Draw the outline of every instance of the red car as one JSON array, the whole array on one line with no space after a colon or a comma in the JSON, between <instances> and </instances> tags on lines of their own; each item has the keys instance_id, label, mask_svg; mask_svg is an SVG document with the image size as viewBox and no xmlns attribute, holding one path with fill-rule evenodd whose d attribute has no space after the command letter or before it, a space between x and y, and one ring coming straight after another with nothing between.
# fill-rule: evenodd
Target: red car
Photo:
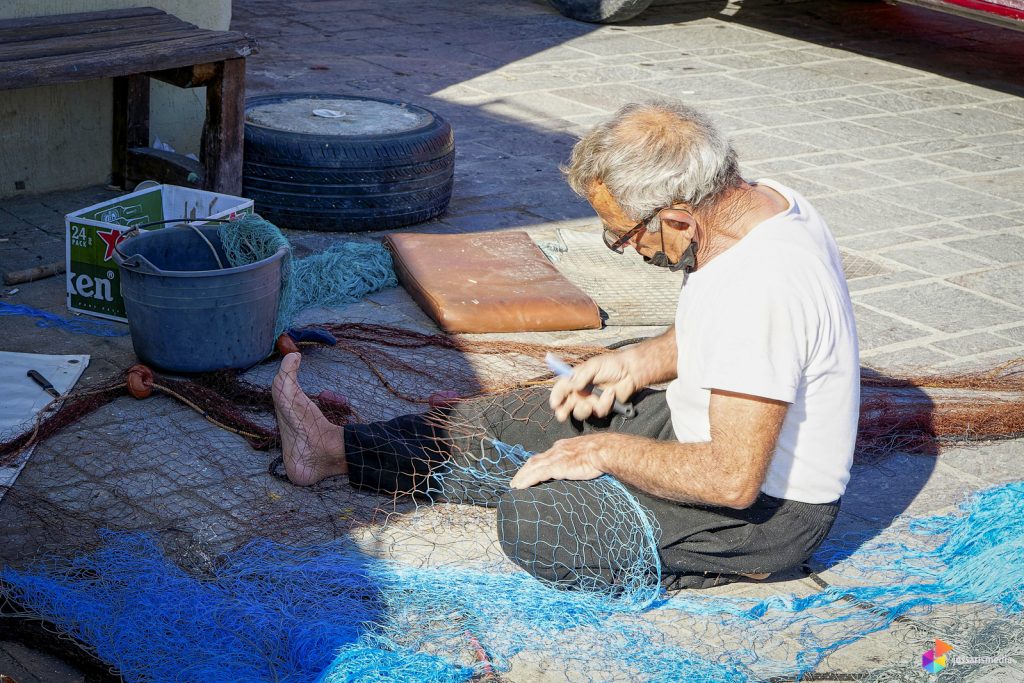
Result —
<instances>
[{"instance_id":1,"label":"red car","mask_svg":"<svg viewBox=\"0 0 1024 683\"><path fill-rule=\"evenodd\" d=\"M955 14L979 20L1024 30L1024 0L893 0L893 1L916 5L936 10Z\"/></svg>"},{"instance_id":2,"label":"red car","mask_svg":"<svg viewBox=\"0 0 1024 683\"><path fill-rule=\"evenodd\" d=\"M902 2L1019 29L1024 29L1024 0L887 0L891 2ZM582 21L596 23L611 23L624 21L634 18L646 9L654 0L548 0L552 5L565 16Z\"/></svg>"}]
</instances>

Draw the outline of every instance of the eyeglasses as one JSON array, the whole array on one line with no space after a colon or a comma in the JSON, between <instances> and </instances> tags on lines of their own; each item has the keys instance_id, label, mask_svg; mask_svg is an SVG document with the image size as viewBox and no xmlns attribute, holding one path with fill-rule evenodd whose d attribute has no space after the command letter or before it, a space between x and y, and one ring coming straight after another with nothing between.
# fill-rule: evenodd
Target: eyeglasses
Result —
<instances>
[{"instance_id":1,"label":"eyeglasses","mask_svg":"<svg viewBox=\"0 0 1024 683\"><path fill-rule=\"evenodd\" d=\"M648 223L660 212L660 208L642 220L621 236L609 228L605 228L602 235L604 243L609 249L619 254L624 253L625 245L635 238L639 238L644 232L648 230Z\"/></svg>"}]
</instances>

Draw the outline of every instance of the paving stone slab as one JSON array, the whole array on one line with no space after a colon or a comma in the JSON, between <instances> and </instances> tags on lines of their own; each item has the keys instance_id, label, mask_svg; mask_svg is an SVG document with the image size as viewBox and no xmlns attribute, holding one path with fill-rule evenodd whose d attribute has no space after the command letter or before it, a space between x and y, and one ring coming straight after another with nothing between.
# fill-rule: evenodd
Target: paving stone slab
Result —
<instances>
[{"instance_id":1,"label":"paving stone slab","mask_svg":"<svg viewBox=\"0 0 1024 683\"><path fill-rule=\"evenodd\" d=\"M831 195L837 192L833 188L820 184L805 180L798 176L790 174L783 173L774 175L770 178L791 188L800 187L800 193L810 200L816 200L822 196Z\"/></svg>"},{"instance_id":2,"label":"paving stone slab","mask_svg":"<svg viewBox=\"0 0 1024 683\"><path fill-rule=\"evenodd\" d=\"M965 239L948 242L947 246L963 252L979 255L997 263L1007 264L1024 261L1024 237L1007 233L996 233L977 238Z\"/></svg>"},{"instance_id":3,"label":"paving stone slab","mask_svg":"<svg viewBox=\"0 0 1024 683\"><path fill-rule=\"evenodd\" d=\"M862 354L874 349L912 340L925 338L934 335L934 331L926 328L922 328L856 304L854 308L858 334Z\"/></svg>"},{"instance_id":4,"label":"paving stone slab","mask_svg":"<svg viewBox=\"0 0 1024 683\"><path fill-rule=\"evenodd\" d=\"M935 456L914 456L895 454L878 463L855 465L842 503L844 508L857 511L857 516L872 525L876 532L889 527L894 520L908 513L917 501L925 511L945 509L955 504L965 492L965 486L957 479L937 476Z\"/></svg>"},{"instance_id":5,"label":"paving stone slab","mask_svg":"<svg viewBox=\"0 0 1024 683\"><path fill-rule=\"evenodd\" d=\"M945 332L962 332L966 330L983 328L1020 319L1021 309L974 293L962 287L956 287L943 282L932 282L924 285L916 284L891 290L855 293L854 300ZM997 279L984 277L999 271L991 271L982 274L961 276L959 284L980 290L986 288L996 290L1004 285ZM1017 288L1024 287L1021 283Z\"/></svg>"},{"instance_id":6,"label":"paving stone slab","mask_svg":"<svg viewBox=\"0 0 1024 683\"><path fill-rule=\"evenodd\" d=\"M575 38L567 43L570 47L598 56L607 56L623 54L652 53L666 50L666 43L659 41L650 32L641 36L610 35L596 36L591 35Z\"/></svg>"},{"instance_id":7,"label":"paving stone slab","mask_svg":"<svg viewBox=\"0 0 1024 683\"><path fill-rule=\"evenodd\" d=\"M859 118L857 122L847 121L834 121L788 126L777 131L780 136L813 144L825 149L844 150L901 143L914 139L927 137L926 133L912 127L898 132L879 128L880 117Z\"/></svg>"},{"instance_id":8,"label":"paving stone slab","mask_svg":"<svg viewBox=\"0 0 1024 683\"><path fill-rule=\"evenodd\" d=\"M887 249L881 254L885 259L889 259L910 267L933 275L945 277L967 271L975 271L992 266L992 261L988 259L980 260L965 254L951 247L947 244L917 244L909 246Z\"/></svg>"},{"instance_id":9,"label":"paving stone slab","mask_svg":"<svg viewBox=\"0 0 1024 683\"><path fill-rule=\"evenodd\" d=\"M1024 185L1024 170L1013 170L1004 172L973 176L962 179L957 182L962 186L1004 199L1003 205L1009 204L1006 208L994 209L983 213L1016 210L1020 210L1022 201L1021 189Z\"/></svg>"},{"instance_id":10,"label":"paving stone slab","mask_svg":"<svg viewBox=\"0 0 1024 683\"><path fill-rule=\"evenodd\" d=\"M918 239L923 241L928 240L933 241L937 244L944 244L938 240L946 240L949 238L961 237L966 234L975 234L974 231L970 230L959 224L953 223L937 223L931 225L901 229L901 231Z\"/></svg>"},{"instance_id":11,"label":"paving stone slab","mask_svg":"<svg viewBox=\"0 0 1024 683\"><path fill-rule=\"evenodd\" d=\"M823 120L827 117L813 111L809 107L797 105L784 104L773 106L739 110L735 112L735 116L757 125L770 127L814 122Z\"/></svg>"},{"instance_id":12,"label":"paving stone slab","mask_svg":"<svg viewBox=\"0 0 1024 683\"><path fill-rule=\"evenodd\" d=\"M869 291L880 289L890 289L910 283L929 280L928 276L919 272L905 270L853 280L848 283L850 293Z\"/></svg>"},{"instance_id":13,"label":"paving stone slab","mask_svg":"<svg viewBox=\"0 0 1024 683\"><path fill-rule=\"evenodd\" d=\"M867 252L881 250L892 246L916 241L920 239L910 231L915 230L926 230L942 223L933 223L918 227L895 229L891 228L850 235L836 235L839 244L850 249Z\"/></svg>"},{"instance_id":14,"label":"paving stone slab","mask_svg":"<svg viewBox=\"0 0 1024 683\"><path fill-rule=\"evenodd\" d=\"M914 112L912 117L887 115L865 117L858 119L858 123L886 133L885 143L932 142L946 138L952 137L952 131L948 129L925 124L919 121L920 112Z\"/></svg>"},{"instance_id":15,"label":"paving stone slab","mask_svg":"<svg viewBox=\"0 0 1024 683\"><path fill-rule=\"evenodd\" d=\"M963 357L958 356L951 360L935 366L935 371L940 373L949 371L957 373L970 372L986 372L994 368L1003 366L1007 364L1019 364L1024 356L1024 344L1018 344L1007 348Z\"/></svg>"},{"instance_id":16,"label":"paving stone slab","mask_svg":"<svg viewBox=\"0 0 1024 683\"><path fill-rule=\"evenodd\" d=\"M807 103L803 105L807 110L834 120L844 119L855 119L877 115L882 113L879 109L856 103L849 98L834 100L826 100Z\"/></svg>"},{"instance_id":17,"label":"paving stone slab","mask_svg":"<svg viewBox=\"0 0 1024 683\"><path fill-rule=\"evenodd\" d=\"M1019 319L1024 308L1024 265L1014 265L975 274L960 276L951 280L960 285L1013 305L1013 309L1008 308L1001 322L1008 322Z\"/></svg>"},{"instance_id":18,"label":"paving stone slab","mask_svg":"<svg viewBox=\"0 0 1024 683\"><path fill-rule=\"evenodd\" d=\"M855 167L837 167L839 168L809 169L796 172L796 176L807 181L826 186L842 192L864 190L891 185L892 180Z\"/></svg>"},{"instance_id":19,"label":"paving stone slab","mask_svg":"<svg viewBox=\"0 0 1024 683\"><path fill-rule=\"evenodd\" d=\"M680 74L678 77L643 82L643 87L657 94L671 95L696 103L706 103L714 101L733 100L756 97L769 97L773 95L772 89L749 83L744 79L727 75L710 74L704 75L700 74L692 75ZM738 106L750 105L749 99L746 103L734 103L725 106L730 110Z\"/></svg>"},{"instance_id":20,"label":"paving stone slab","mask_svg":"<svg viewBox=\"0 0 1024 683\"><path fill-rule=\"evenodd\" d=\"M786 139L761 131L752 131L732 135L731 140L739 155L741 165L746 161L759 161L772 160L817 152L821 149L805 143Z\"/></svg>"},{"instance_id":21,"label":"paving stone slab","mask_svg":"<svg viewBox=\"0 0 1024 683\"><path fill-rule=\"evenodd\" d=\"M561 119L565 117L587 113L598 113L602 111L603 102L597 97L590 97L591 101L597 103L592 106L577 97L578 91L564 91L568 97L562 97L560 93L547 93L540 96L525 94L488 99L477 104L483 112L502 118L523 122L538 122L548 119ZM623 97L620 101L625 102L629 97ZM615 105L610 110L614 110L619 105Z\"/></svg>"},{"instance_id":22,"label":"paving stone slab","mask_svg":"<svg viewBox=\"0 0 1024 683\"><path fill-rule=\"evenodd\" d=\"M686 26L675 28L645 31L643 38L658 41L664 44L685 49L695 46L705 47L728 47L736 49L750 48L759 44L774 41L777 37L769 32L753 30L718 22L714 22L703 26Z\"/></svg>"},{"instance_id":23,"label":"paving stone slab","mask_svg":"<svg viewBox=\"0 0 1024 683\"><path fill-rule=\"evenodd\" d=\"M744 54L728 54L707 56L702 59L705 64L717 66L732 73L790 64L793 62L781 61L774 58L775 52L774 49L756 53L756 55Z\"/></svg>"},{"instance_id":24,"label":"paving stone slab","mask_svg":"<svg viewBox=\"0 0 1024 683\"><path fill-rule=\"evenodd\" d=\"M1004 133L1019 132L1024 126L1024 122L1017 118L1008 116L977 107L957 107L953 108L942 108L919 112L915 117L921 124L947 129L955 132L974 136L992 133Z\"/></svg>"},{"instance_id":25,"label":"paving stone slab","mask_svg":"<svg viewBox=\"0 0 1024 683\"><path fill-rule=\"evenodd\" d=\"M1012 340L989 333L974 333L933 342L929 345L944 352L959 356L969 356L1008 348L1015 345Z\"/></svg>"},{"instance_id":26,"label":"paving stone slab","mask_svg":"<svg viewBox=\"0 0 1024 683\"><path fill-rule=\"evenodd\" d=\"M850 154L842 152L828 152L818 154L808 155L800 158L801 162L813 167L822 167L846 165L855 164L861 161L860 157Z\"/></svg>"},{"instance_id":27,"label":"paving stone slab","mask_svg":"<svg viewBox=\"0 0 1024 683\"><path fill-rule=\"evenodd\" d=\"M890 114L905 114L915 112L935 105L923 101L914 95L922 91L908 91L904 87L902 92L879 92L862 95L851 100L855 103L872 108L880 112L886 112Z\"/></svg>"},{"instance_id":28,"label":"paving stone slab","mask_svg":"<svg viewBox=\"0 0 1024 683\"><path fill-rule=\"evenodd\" d=\"M31 649L20 643L0 640L0 673L13 683L89 683L84 674L57 658Z\"/></svg>"},{"instance_id":29,"label":"paving stone slab","mask_svg":"<svg viewBox=\"0 0 1024 683\"><path fill-rule=\"evenodd\" d=\"M970 181L959 181L958 185L945 180L895 186L876 190L877 195L891 202L904 206L926 205L932 213L949 218L992 213L1017 209L1017 203L968 189L962 186Z\"/></svg>"},{"instance_id":30,"label":"paving stone slab","mask_svg":"<svg viewBox=\"0 0 1024 683\"><path fill-rule=\"evenodd\" d=\"M1011 144L999 144L988 146L979 147L978 152L983 155L991 158L998 162L1005 162L1018 167L1024 164L1024 143L1015 143Z\"/></svg>"},{"instance_id":31,"label":"paving stone slab","mask_svg":"<svg viewBox=\"0 0 1024 683\"><path fill-rule=\"evenodd\" d=\"M1018 342L1024 343L1024 325L1001 330L995 333L1001 335Z\"/></svg>"},{"instance_id":32,"label":"paving stone slab","mask_svg":"<svg viewBox=\"0 0 1024 683\"><path fill-rule=\"evenodd\" d=\"M975 216L965 219L960 220L958 224L974 232L986 233L997 232L1004 232L1018 227L1024 224L1024 219L1013 218L1012 214L996 214Z\"/></svg>"},{"instance_id":33,"label":"paving stone slab","mask_svg":"<svg viewBox=\"0 0 1024 683\"><path fill-rule=\"evenodd\" d=\"M812 66L789 66L777 67L742 73L739 77L759 86L775 90L796 93L803 91L814 91L816 96L810 99L822 99L820 91L824 88L835 88L839 86L855 85L855 81L825 73L818 67Z\"/></svg>"},{"instance_id":34,"label":"paving stone slab","mask_svg":"<svg viewBox=\"0 0 1024 683\"><path fill-rule=\"evenodd\" d=\"M762 178L769 178L776 175L787 174L812 167L811 165L802 160L792 159L780 159L776 160L756 162L742 163L741 170L745 176L755 179Z\"/></svg>"},{"instance_id":35,"label":"paving stone slab","mask_svg":"<svg viewBox=\"0 0 1024 683\"><path fill-rule=\"evenodd\" d=\"M979 153L964 151L953 151L931 156L930 160L938 163L947 165L956 169L962 173L957 175L964 175L968 173L982 173L1013 168L1015 164Z\"/></svg>"},{"instance_id":36,"label":"paving stone slab","mask_svg":"<svg viewBox=\"0 0 1024 683\"><path fill-rule=\"evenodd\" d=\"M794 90L787 92L785 87L782 91L787 93L785 99L792 102L809 104L826 101L833 101L852 100L863 95L878 92L878 87L859 84L832 84L833 86L814 90Z\"/></svg>"},{"instance_id":37,"label":"paving stone slab","mask_svg":"<svg viewBox=\"0 0 1024 683\"><path fill-rule=\"evenodd\" d=\"M889 202L879 198L875 193L848 193L819 199L816 203L818 209L827 219L829 226L837 237L869 232L876 232L883 228L892 228L907 227L934 222L936 218L907 207L921 205L916 201L903 204Z\"/></svg>"},{"instance_id":38,"label":"paving stone slab","mask_svg":"<svg viewBox=\"0 0 1024 683\"><path fill-rule=\"evenodd\" d=\"M874 83L882 81L896 81L915 77L919 75L917 71L880 62L875 60L850 58L848 59L834 61L823 64L809 66L808 68L824 73L830 76L837 76L858 83Z\"/></svg>"},{"instance_id":39,"label":"paving stone slab","mask_svg":"<svg viewBox=\"0 0 1024 683\"><path fill-rule=\"evenodd\" d=\"M986 104L981 106L981 108L999 113L1005 115L1015 117L1020 119L1024 119L1024 103L1019 99L1008 99L1008 100Z\"/></svg>"}]
</instances>

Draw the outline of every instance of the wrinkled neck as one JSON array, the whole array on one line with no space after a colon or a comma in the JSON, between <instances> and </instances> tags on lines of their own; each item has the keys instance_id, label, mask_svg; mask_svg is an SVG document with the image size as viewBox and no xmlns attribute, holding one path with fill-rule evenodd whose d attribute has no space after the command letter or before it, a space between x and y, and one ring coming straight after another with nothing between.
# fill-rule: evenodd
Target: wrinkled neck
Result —
<instances>
[{"instance_id":1,"label":"wrinkled neck","mask_svg":"<svg viewBox=\"0 0 1024 683\"><path fill-rule=\"evenodd\" d=\"M761 191L758 187L745 182L740 186L731 190L706 210L695 213L698 220L697 235L698 248L696 253L698 269L726 251L737 243L758 225L783 209L774 198Z\"/></svg>"}]
</instances>

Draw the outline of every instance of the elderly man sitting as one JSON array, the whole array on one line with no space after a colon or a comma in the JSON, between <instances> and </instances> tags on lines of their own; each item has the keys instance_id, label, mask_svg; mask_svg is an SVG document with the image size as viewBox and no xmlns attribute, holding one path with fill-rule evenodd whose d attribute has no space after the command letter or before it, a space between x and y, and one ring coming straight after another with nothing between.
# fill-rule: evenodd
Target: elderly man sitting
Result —
<instances>
[{"instance_id":1,"label":"elderly man sitting","mask_svg":"<svg viewBox=\"0 0 1024 683\"><path fill-rule=\"evenodd\" d=\"M354 485L379 491L410 493L429 490L431 478L443 463L480 457L480 439L463 439L450 425L472 424L491 437L540 451L513 474L510 491L481 490L470 481L446 487L447 500L497 506L501 545L510 558L542 579L568 584L612 570L602 559L579 551L600 528L592 479L608 473L626 486L653 515L660 527L660 552L665 579L681 587L704 587L743 576L760 577L804 562L829 532L849 477L859 409L858 349L854 318L837 248L824 220L803 196L768 179L749 183L740 176L735 150L703 114L676 103L628 105L576 144L565 173L574 190L587 198L604 224L604 242L616 252L632 246L652 265L684 270L688 274L679 299L675 325L659 337L587 360L547 391L523 390L496 402L457 404L450 409L368 425L331 426L297 386L298 354L285 357L273 387L288 476L303 486L346 472ZM637 414L632 419L611 412L613 400L633 401ZM666 392L644 388L671 380Z\"/></svg>"}]
</instances>

